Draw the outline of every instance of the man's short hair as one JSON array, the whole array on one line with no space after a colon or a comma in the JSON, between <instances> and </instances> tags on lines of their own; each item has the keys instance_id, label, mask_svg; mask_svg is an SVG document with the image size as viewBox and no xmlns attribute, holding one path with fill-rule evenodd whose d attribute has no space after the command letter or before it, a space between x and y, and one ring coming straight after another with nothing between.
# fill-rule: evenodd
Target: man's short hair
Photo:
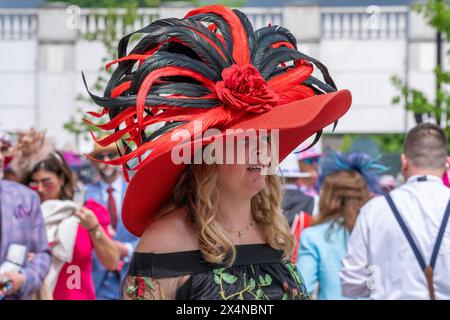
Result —
<instances>
[{"instance_id":1,"label":"man's short hair","mask_svg":"<svg viewBox=\"0 0 450 320\"><path fill-rule=\"evenodd\" d=\"M432 169L440 169L445 168L445 165L448 153L447 139L444 131L437 125L430 123L423 123L418 125L409 131L406 137L404 145L404 153L414 167Z\"/></svg>"}]
</instances>

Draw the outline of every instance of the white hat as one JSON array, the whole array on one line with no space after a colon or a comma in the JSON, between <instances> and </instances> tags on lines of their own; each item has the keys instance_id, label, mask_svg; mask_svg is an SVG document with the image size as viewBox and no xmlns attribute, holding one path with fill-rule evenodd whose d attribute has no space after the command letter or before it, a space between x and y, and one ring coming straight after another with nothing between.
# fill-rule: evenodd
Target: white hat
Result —
<instances>
[{"instance_id":1,"label":"white hat","mask_svg":"<svg viewBox=\"0 0 450 320\"><path fill-rule=\"evenodd\" d=\"M0 132L0 140L3 144L8 146L12 145L11 138L11 137L7 132L1 131Z\"/></svg>"},{"instance_id":2,"label":"white hat","mask_svg":"<svg viewBox=\"0 0 450 320\"><path fill-rule=\"evenodd\" d=\"M302 150L307 147L305 146L301 148L297 148L295 151L295 153L297 160L304 160L313 158L317 158L321 156L321 151L319 147L318 146L314 146L302 152L299 151Z\"/></svg>"}]
</instances>

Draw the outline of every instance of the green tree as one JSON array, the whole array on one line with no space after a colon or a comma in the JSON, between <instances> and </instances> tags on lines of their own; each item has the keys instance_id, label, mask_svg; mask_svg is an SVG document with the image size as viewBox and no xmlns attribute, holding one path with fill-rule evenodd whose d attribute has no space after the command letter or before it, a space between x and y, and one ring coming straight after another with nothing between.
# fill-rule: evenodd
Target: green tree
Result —
<instances>
[{"instance_id":1,"label":"green tree","mask_svg":"<svg viewBox=\"0 0 450 320\"><path fill-rule=\"evenodd\" d=\"M373 140L377 144L380 149L380 152L385 153L392 153L401 152L403 147L404 139L404 134L346 134L342 136L342 143L339 149L344 152L348 152L351 146L354 141L360 138L365 138Z\"/></svg>"},{"instance_id":2,"label":"green tree","mask_svg":"<svg viewBox=\"0 0 450 320\"><path fill-rule=\"evenodd\" d=\"M395 96L392 101L395 104L404 103L406 109L415 113L416 117L416 122L422 122L422 114L427 114L437 121L436 122L450 134L450 93L448 89L450 82L450 73L444 69L438 63L433 72L436 80L436 85L435 98L431 99L424 93L418 89L409 87L405 83L400 77L394 75L391 79L394 86L400 91L399 95ZM450 7L447 1L437 0L430 0L425 4L419 4L412 7L415 11L422 14L429 25L433 27L436 31L447 39L450 39ZM447 58L450 56L450 49L446 54Z\"/></svg>"}]
</instances>

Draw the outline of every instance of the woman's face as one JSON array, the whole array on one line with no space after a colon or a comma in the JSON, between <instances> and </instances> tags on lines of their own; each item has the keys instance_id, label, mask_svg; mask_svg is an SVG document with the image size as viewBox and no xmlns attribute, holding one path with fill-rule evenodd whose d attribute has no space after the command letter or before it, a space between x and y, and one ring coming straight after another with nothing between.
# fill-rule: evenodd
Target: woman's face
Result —
<instances>
[{"instance_id":1,"label":"woman's face","mask_svg":"<svg viewBox=\"0 0 450 320\"><path fill-rule=\"evenodd\" d=\"M217 164L218 182L218 186L219 190L241 197L250 199L265 187L266 183L266 173L270 160L270 146L267 142L262 146L258 146L258 144L249 142L248 138L244 141L238 142L237 144L241 143L241 146L236 145L233 151L234 161L228 161L224 164Z\"/></svg>"},{"instance_id":2,"label":"woman's face","mask_svg":"<svg viewBox=\"0 0 450 320\"><path fill-rule=\"evenodd\" d=\"M300 160L299 163L300 171L304 173L308 173L312 176L305 178L300 178L301 183L308 186L313 187L317 184L318 176L318 158L309 158L311 159Z\"/></svg>"},{"instance_id":3,"label":"woman's face","mask_svg":"<svg viewBox=\"0 0 450 320\"><path fill-rule=\"evenodd\" d=\"M56 173L42 169L32 174L31 180L29 184L30 188L38 192L41 202L43 202L47 200L51 200L60 199L61 193L62 188L64 183L63 178L58 177Z\"/></svg>"}]
</instances>

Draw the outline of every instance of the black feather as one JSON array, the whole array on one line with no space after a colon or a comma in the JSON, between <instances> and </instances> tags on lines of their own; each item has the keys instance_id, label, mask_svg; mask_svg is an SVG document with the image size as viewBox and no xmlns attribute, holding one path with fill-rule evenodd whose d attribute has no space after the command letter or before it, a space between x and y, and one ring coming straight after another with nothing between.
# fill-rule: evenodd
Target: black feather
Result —
<instances>
[{"instance_id":1,"label":"black feather","mask_svg":"<svg viewBox=\"0 0 450 320\"><path fill-rule=\"evenodd\" d=\"M214 44L224 55L227 63L226 67L230 66L232 62L231 56L230 56L226 54L227 52L223 44L219 39L215 33L208 29L205 25L200 22L193 20L185 19L187 20L183 20L183 24L187 26L185 27L191 28L204 35L205 36L214 43ZM210 53L214 55L215 53L220 54L214 48L214 52Z\"/></svg>"},{"instance_id":2,"label":"black feather","mask_svg":"<svg viewBox=\"0 0 450 320\"><path fill-rule=\"evenodd\" d=\"M163 52L158 52L148 59L135 71L134 76L130 90L132 92L137 92L142 82L148 74L157 69L169 66L173 66L192 70L209 79L215 82L219 81L220 77L220 74L209 68L203 63L190 58L184 55L175 53Z\"/></svg>"},{"instance_id":3,"label":"black feather","mask_svg":"<svg viewBox=\"0 0 450 320\"><path fill-rule=\"evenodd\" d=\"M151 141L155 139L159 136L183 124L187 122L182 121L178 121L176 122L170 122L165 124L164 126L153 132L149 135L145 135L145 137L143 140L144 143L147 142Z\"/></svg>"},{"instance_id":4,"label":"black feather","mask_svg":"<svg viewBox=\"0 0 450 320\"><path fill-rule=\"evenodd\" d=\"M268 36L263 37L261 40L257 42L257 46L256 46L252 55L252 63L256 68L260 68L261 65L264 60L267 50L271 49L270 46L275 43L283 41L289 42L289 40L285 35L277 33L275 33Z\"/></svg>"},{"instance_id":5,"label":"black feather","mask_svg":"<svg viewBox=\"0 0 450 320\"><path fill-rule=\"evenodd\" d=\"M253 27L249 19L245 14L240 11L236 9L232 11L237 15L241 22L245 30L247 35L249 51L250 53L252 52L254 47L255 47L255 35Z\"/></svg>"},{"instance_id":6,"label":"black feather","mask_svg":"<svg viewBox=\"0 0 450 320\"><path fill-rule=\"evenodd\" d=\"M300 153L305 151L313 147L320 139L322 135L323 131L323 129L320 129L317 133L316 131L315 137L313 142L305 148L299 151L293 152L296 153Z\"/></svg>"},{"instance_id":7,"label":"black feather","mask_svg":"<svg viewBox=\"0 0 450 320\"><path fill-rule=\"evenodd\" d=\"M313 86L316 87L322 91L321 93L326 93L335 92L336 90L336 89L329 85L312 76L311 76L303 82L305 83L304 84L309 86Z\"/></svg>"},{"instance_id":8,"label":"black feather","mask_svg":"<svg viewBox=\"0 0 450 320\"><path fill-rule=\"evenodd\" d=\"M177 83L157 84L153 86L150 91L150 94L154 95L167 94L173 94L189 96L194 97L198 97L212 93L208 89L201 85L190 83L183 83L179 82Z\"/></svg>"},{"instance_id":9,"label":"black feather","mask_svg":"<svg viewBox=\"0 0 450 320\"><path fill-rule=\"evenodd\" d=\"M230 29L228 25L224 19L220 16L216 14L210 13L203 13L205 14L200 14L194 15L188 18L193 20L206 22L213 23L217 26L218 29L221 33L224 39L226 52L228 53L228 57L232 55L233 46L233 42Z\"/></svg>"},{"instance_id":10,"label":"black feather","mask_svg":"<svg viewBox=\"0 0 450 320\"><path fill-rule=\"evenodd\" d=\"M213 99L200 99L178 98L169 98L163 97L156 95L147 95L145 102L145 106L155 106L164 105L176 107L206 108L211 108L220 105L220 101ZM120 96L115 98L101 97L95 95L89 91L84 74L82 73L83 81L87 91L94 103L105 108L113 109L118 108L122 111L124 108L136 106L137 99L137 95Z\"/></svg>"},{"instance_id":11,"label":"black feather","mask_svg":"<svg viewBox=\"0 0 450 320\"><path fill-rule=\"evenodd\" d=\"M287 29L283 27L277 26L267 26L269 27L264 27L259 29L255 31L256 46L259 46L258 42L263 41L267 36L271 36L275 34L277 34L282 35L286 37L290 43L292 43L294 47L297 47L297 41L294 35Z\"/></svg>"},{"instance_id":12,"label":"black feather","mask_svg":"<svg viewBox=\"0 0 450 320\"><path fill-rule=\"evenodd\" d=\"M273 73L280 63L286 62L294 60L303 59L308 61L314 64L321 72L325 82L329 85L335 89L337 89L335 84L333 80L329 74L328 70L322 63L317 60L306 55L296 50L284 47L269 49L265 57L259 70L262 76L266 78Z\"/></svg>"}]
</instances>

